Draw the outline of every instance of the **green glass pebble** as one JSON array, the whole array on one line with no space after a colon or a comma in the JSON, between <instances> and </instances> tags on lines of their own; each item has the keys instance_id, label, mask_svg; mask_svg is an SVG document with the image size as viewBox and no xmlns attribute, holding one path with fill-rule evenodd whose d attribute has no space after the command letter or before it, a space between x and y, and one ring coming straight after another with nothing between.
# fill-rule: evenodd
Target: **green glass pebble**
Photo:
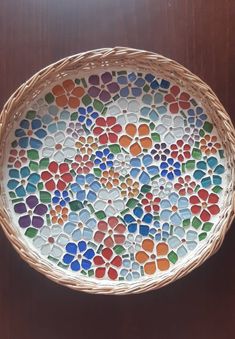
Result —
<instances>
[{"instance_id":1,"label":"green glass pebble","mask_svg":"<svg viewBox=\"0 0 235 339\"><path fill-rule=\"evenodd\" d=\"M200 160L202 156L202 154L200 150L196 148L193 148L192 153L193 158L197 160Z\"/></svg>"},{"instance_id":2,"label":"green glass pebble","mask_svg":"<svg viewBox=\"0 0 235 339\"><path fill-rule=\"evenodd\" d=\"M44 187L43 182L39 182L37 186L37 188L39 191L43 190Z\"/></svg>"},{"instance_id":3,"label":"green glass pebble","mask_svg":"<svg viewBox=\"0 0 235 339\"><path fill-rule=\"evenodd\" d=\"M70 117L71 121L76 121L78 117L78 112L73 112Z\"/></svg>"},{"instance_id":4,"label":"green glass pebble","mask_svg":"<svg viewBox=\"0 0 235 339\"><path fill-rule=\"evenodd\" d=\"M46 203L47 204L51 202L51 194L48 192L44 191L40 191L39 194L40 200L42 203Z\"/></svg>"},{"instance_id":5,"label":"green glass pebble","mask_svg":"<svg viewBox=\"0 0 235 339\"><path fill-rule=\"evenodd\" d=\"M83 95L82 101L85 106L87 106L91 104L92 102L92 100L90 96L89 95L85 95L84 97Z\"/></svg>"},{"instance_id":6,"label":"green glass pebble","mask_svg":"<svg viewBox=\"0 0 235 339\"><path fill-rule=\"evenodd\" d=\"M101 101L100 101L96 99L95 99L93 103L93 105L95 109L96 110L100 112L102 112L102 111L104 107L104 106Z\"/></svg>"},{"instance_id":7,"label":"green glass pebble","mask_svg":"<svg viewBox=\"0 0 235 339\"><path fill-rule=\"evenodd\" d=\"M173 251L172 251L168 254L168 258L171 263L175 264L177 262L178 258L177 254Z\"/></svg>"},{"instance_id":8,"label":"green glass pebble","mask_svg":"<svg viewBox=\"0 0 235 339\"><path fill-rule=\"evenodd\" d=\"M88 273L89 278L90 277L94 275L94 270L89 270Z\"/></svg>"},{"instance_id":9,"label":"green glass pebble","mask_svg":"<svg viewBox=\"0 0 235 339\"><path fill-rule=\"evenodd\" d=\"M45 101L49 104L53 103L54 101L54 97L52 93L47 93L45 96Z\"/></svg>"},{"instance_id":10,"label":"green glass pebble","mask_svg":"<svg viewBox=\"0 0 235 339\"><path fill-rule=\"evenodd\" d=\"M115 253L119 255L123 253L124 251L125 253L125 248L124 247L120 245L117 245L113 248Z\"/></svg>"},{"instance_id":11,"label":"green glass pebble","mask_svg":"<svg viewBox=\"0 0 235 339\"><path fill-rule=\"evenodd\" d=\"M37 235L38 231L37 229L30 227L26 229L25 234L27 237L32 238L33 238Z\"/></svg>"},{"instance_id":12,"label":"green glass pebble","mask_svg":"<svg viewBox=\"0 0 235 339\"><path fill-rule=\"evenodd\" d=\"M206 132L211 133L212 129L213 131L213 126L210 122L206 121L205 122L203 126L203 128Z\"/></svg>"},{"instance_id":13,"label":"green glass pebble","mask_svg":"<svg viewBox=\"0 0 235 339\"><path fill-rule=\"evenodd\" d=\"M72 211L77 211L83 208L83 204L79 201L76 200L69 202L69 205Z\"/></svg>"},{"instance_id":14,"label":"green glass pebble","mask_svg":"<svg viewBox=\"0 0 235 339\"><path fill-rule=\"evenodd\" d=\"M202 230L208 232L212 229L213 225L213 223L209 222L205 222L203 225Z\"/></svg>"},{"instance_id":15,"label":"green glass pebble","mask_svg":"<svg viewBox=\"0 0 235 339\"><path fill-rule=\"evenodd\" d=\"M188 227L190 224L190 219L187 219L183 220L183 227Z\"/></svg>"},{"instance_id":16,"label":"green glass pebble","mask_svg":"<svg viewBox=\"0 0 235 339\"><path fill-rule=\"evenodd\" d=\"M143 185L141 189L142 194L143 193L146 193L150 191L151 190L151 186L147 185Z\"/></svg>"},{"instance_id":17,"label":"green glass pebble","mask_svg":"<svg viewBox=\"0 0 235 339\"><path fill-rule=\"evenodd\" d=\"M194 217L192 221L192 226L197 229L202 225L202 223L200 219L195 216Z\"/></svg>"},{"instance_id":18,"label":"green glass pebble","mask_svg":"<svg viewBox=\"0 0 235 339\"><path fill-rule=\"evenodd\" d=\"M30 161L29 166L30 170L33 171L38 171L39 166L37 162L33 161Z\"/></svg>"},{"instance_id":19,"label":"green glass pebble","mask_svg":"<svg viewBox=\"0 0 235 339\"><path fill-rule=\"evenodd\" d=\"M100 177L101 177L102 171L98 168L94 168L94 172L95 176Z\"/></svg>"},{"instance_id":20,"label":"green glass pebble","mask_svg":"<svg viewBox=\"0 0 235 339\"><path fill-rule=\"evenodd\" d=\"M187 170L193 170L195 167L195 160L189 160L185 163L187 164L185 165Z\"/></svg>"},{"instance_id":21,"label":"green glass pebble","mask_svg":"<svg viewBox=\"0 0 235 339\"><path fill-rule=\"evenodd\" d=\"M113 144L109 146L110 150L113 154L116 154L121 153L121 149L119 145L117 144Z\"/></svg>"},{"instance_id":22,"label":"green glass pebble","mask_svg":"<svg viewBox=\"0 0 235 339\"><path fill-rule=\"evenodd\" d=\"M160 135L157 133L152 133L151 136L153 141L158 142L160 142Z\"/></svg>"},{"instance_id":23,"label":"green glass pebble","mask_svg":"<svg viewBox=\"0 0 235 339\"><path fill-rule=\"evenodd\" d=\"M213 187L212 191L215 193L220 193L223 189L223 188L219 186L214 186L216 187Z\"/></svg>"},{"instance_id":24,"label":"green glass pebble","mask_svg":"<svg viewBox=\"0 0 235 339\"><path fill-rule=\"evenodd\" d=\"M99 211L95 213L96 217L100 220L104 219L106 216L105 212L103 211Z\"/></svg>"},{"instance_id":25,"label":"green glass pebble","mask_svg":"<svg viewBox=\"0 0 235 339\"><path fill-rule=\"evenodd\" d=\"M42 171L42 169L46 169L48 167L49 163L49 158L42 158L39 163L39 167Z\"/></svg>"},{"instance_id":26,"label":"green glass pebble","mask_svg":"<svg viewBox=\"0 0 235 339\"><path fill-rule=\"evenodd\" d=\"M137 204L139 200L138 200L134 198L130 198L127 202L127 204L126 202L127 207L132 208L134 208Z\"/></svg>"},{"instance_id":27,"label":"green glass pebble","mask_svg":"<svg viewBox=\"0 0 235 339\"><path fill-rule=\"evenodd\" d=\"M201 233L200 233L198 237L199 239L199 241L201 241L205 239L207 235L207 233L205 232Z\"/></svg>"},{"instance_id":28,"label":"green glass pebble","mask_svg":"<svg viewBox=\"0 0 235 339\"><path fill-rule=\"evenodd\" d=\"M27 151L27 155L30 160L37 160L39 159L39 155L37 150L35 150L31 149Z\"/></svg>"},{"instance_id":29,"label":"green glass pebble","mask_svg":"<svg viewBox=\"0 0 235 339\"><path fill-rule=\"evenodd\" d=\"M26 118L31 120L35 118L36 114L36 111L30 110L28 112L27 110L26 117Z\"/></svg>"}]
</instances>

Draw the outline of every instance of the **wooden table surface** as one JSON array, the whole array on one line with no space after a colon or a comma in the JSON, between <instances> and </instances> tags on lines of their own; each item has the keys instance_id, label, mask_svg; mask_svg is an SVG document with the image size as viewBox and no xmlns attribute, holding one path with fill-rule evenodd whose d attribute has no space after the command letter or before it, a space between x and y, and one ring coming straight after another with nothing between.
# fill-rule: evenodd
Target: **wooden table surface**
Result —
<instances>
[{"instance_id":1,"label":"wooden table surface","mask_svg":"<svg viewBox=\"0 0 235 339\"><path fill-rule=\"evenodd\" d=\"M96 48L116 46L126 46L154 51L176 60L198 75L213 88L232 117L235 106L234 81L235 77L235 0L61 0L0 0L0 105L2 106L12 92L23 82L41 68L65 56ZM234 253L235 231L233 226L228 233L220 251L199 268L184 278L160 290L141 295L117 297L113 296L98 296L75 292L51 282L31 268L21 260L0 229L0 339L59 339L76 338L172 339L235 339L235 257Z\"/></svg>"}]
</instances>

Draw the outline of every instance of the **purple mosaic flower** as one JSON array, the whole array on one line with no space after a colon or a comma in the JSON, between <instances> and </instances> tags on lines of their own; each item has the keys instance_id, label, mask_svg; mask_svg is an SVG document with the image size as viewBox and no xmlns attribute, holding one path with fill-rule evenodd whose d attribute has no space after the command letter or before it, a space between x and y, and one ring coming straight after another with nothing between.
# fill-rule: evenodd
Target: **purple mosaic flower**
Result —
<instances>
[{"instance_id":1,"label":"purple mosaic flower","mask_svg":"<svg viewBox=\"0 0 235 339\"><path fill-rule=\"evenodd\" d=\"M84 135L85 133L85 132L82 127L82 124L78 122L70 122L68 128L66 130L67 134L71 135L74 139L76 139L80 136Z\"/></svg>"},{"instance_id":2,"label":"purple mosaic flower","mask_svg":"<svg viewBox=\"0 0 235 339\"><path fill-rule=\"evenodd\" d=\"M92 97L95 98L99 97L100 100L104 102L108 102L111 98L111 94L113 94L119 91L120 87L119 87L118 83L112 81L113 79L112 75L110 72L106 72L101 75L102 76L95 75L91 75L88 80L89 84L92 85L88 90L88 94Z\"/></svg>"},{"instance_id":3,"label":"purple mosaic flower","mask_svg":"<svg viewBox=\"0 0 235 339\"><path fill-rule=\"evenodd\" d=\"M14 211L18 214L24 214L19 218L18 222L20 227L22 228L26 228L30 226L31 225L35 227L36 228L40 228L44 225L44 220L42 216L46 213L48 209L46 205L39 203L39 201L37 197L33 195L30 196L26 198L26 203L22 202L18 203L14 206Z\"/></svg>"},{"instance_id":4,"label":"purple mosaic flower","mask_svg":"<svg viewBox=\"0 0 235 339\"><path fill-rule=\"evenodd\" d=\"M156 143L151 151L151 153L156 161L160 160L162 161L166 161L167 157L170 153L170 151L167 147L166 143Z\"/></svg>"}]
</instances>

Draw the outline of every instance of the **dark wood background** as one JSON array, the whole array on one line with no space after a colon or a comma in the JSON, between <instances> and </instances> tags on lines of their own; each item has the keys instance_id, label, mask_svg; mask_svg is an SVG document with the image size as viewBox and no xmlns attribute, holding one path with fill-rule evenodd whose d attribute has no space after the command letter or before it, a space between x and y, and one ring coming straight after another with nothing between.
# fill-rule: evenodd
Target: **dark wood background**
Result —
<instances>
[{"instance_id":1,"label":"dark wood background","mask_svg":"<svg viewBox=\"0 0 235 339\"><path fill-rule=\"evenodd\" d=\"M234 83L235 79L235 0L230 0L0 0L0 106L2 106L12 92L23 82L41 68L63 57L83 51L103 47L126 46L154 51L176 60L198 75L210 85L219 97L231 116L235 107ZM72 291L53 283L32 269L20 259L0 229L0 339L59 339L76 338L172 339L235 339L235 257L234 252L235 230L233 226L228 234L220 251L199 268L184 278L160 290L141 295L119 297L89 295Z\"/></svg>"}]
</instances>

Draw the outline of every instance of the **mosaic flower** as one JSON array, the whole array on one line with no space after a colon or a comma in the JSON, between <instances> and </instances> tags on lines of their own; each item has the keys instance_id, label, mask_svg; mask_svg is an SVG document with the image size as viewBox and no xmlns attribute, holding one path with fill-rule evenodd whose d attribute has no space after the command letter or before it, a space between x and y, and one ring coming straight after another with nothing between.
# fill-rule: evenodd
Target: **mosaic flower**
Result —
<instances>
[{"instance_id":1,"label":"mosaic flower","mask_svg":"<svg viewBox=\"0 0 235 339\"><path fill-rule=\"evenodd\" d=\"M114 188L110 190L104 189L100 189L98 193L98 198L94 205L95 210L104 211L107 216L114 216L125 208L125 205L120 195L120 191L116 188Z\"/></svg>"},{"instance_id":2,"label":"mosaic flower","mask_svg":"<svg viewBox=\"0 0 235 339\"><path fill-rule=\"evenodd\" d=\"M66 133L71 136L75 139L80 139L81 136L85 134L85 132L83 128L82 129L82 124L78 122L75 122L71 121L71 123L70 121L66 130ZM77 145L77 142L76 141L75 145L78 149Z\"/></svg>"},{"instance_id":3,"label":"mosaic flower","mask_svg":"<svg viewBox=\"0 0 235 339\"><path fill-rule=\"evenodd\" d=\"M86 240L91 240L93 236L93 232L97 224L97 223L96 219L92 217L90 212L89 210L84 208L85 209L83 209L77 213L78 212L70 212L68 217L68 221L65 223L63 228L65 233L72 236L73 241Z\"/></svg>"},{"instance_id":4,"label":"mosaic flower","mask_svg":"<svg viewBox=\"0 0 235 339\"><path fill-rule=\"evenodd\" d=\"M184 121L183 117L179 116L174 116L166 114L165 114L160 118L160 123L156 126L155 131L156 132L161 136L161 140L170 145L183 137L185 128Z\"/></svg>"},{"instance_id":5,"label":"mosaic flower","mask_svg":"<svg viewBox=\"0 0 235 339\"><path fill-rule=\"evenodd\" d=\"M160 205L161 209L160 216L160 220L168 222L169 221L174 225L181 225L183 221L183 220L190 219L191 215L191 212L190 212L188 199L185 197L179 197L178 193L173 192L169 195L168 199L165 199L161 200Z\"/></svg>"},{"instance_id":6,"label":"mosaic flower","mask_svg":"<svg viewBox=\"0 0 235 339\"><path fill-rule=\"evenodd\" d=\"M190 197L191 208L191 212L196 215L200 215L200 219L204 222L206 222L210 220L212 216L216 215L220 212L220 208L217 204L219 200L219 198L217 194L211 193L204 189L200 189L197 193L197 195L194 195Z\"/></svg>"},{"instance_id":7,"label":"mosaic flower","mask_svg":"<svg viewBox=\"0 0 235 339\"><path fill-rule=\"evenodd\" d=\"M39 98L36 102L32 104L32 110L36 112L41 116L42 114L46 113L48 109L48 105L45 101L44 98Z\"/></svg>"},{"instance_id":8,"label":"mosaic flower","mask_svg":"<svg viewBox=\"0 0 235 339\"><path fill-rule=\"evenodd\" d=\"M158 243L156 247L155 246L154 241L150 239L145 239L142 244L142 250L136 253L136 254L135 258L138 263L144 266L144 271L147 275L151 275L155 273L157 270L162 271L168 270L170 265L169 261L166 257L167 254L169 249L167 244L165 243Z\"/></svg>"},{"instance_id":9,"label":"mosaic flower","mask_svg":"<svg viewBox=\"0 0 235 339\"><path fill-rule=\"evenodd\" d=\"M112 143L116 143L118 139L118 135L122 130L122 128L120 124L118 124L115 117L106 117L108 118L106 118L100 117L95 120L96 126L93 130L94 135L98 136L99 138L99 142L102 144L107 144L108 142Z\"/></svg>"},{"instance_id":10,"label":"mosaic flower","mask_svg":"<svg viewBox=\"0 0 235 339\"><path fill-rule=\"evenodd\" d=\"M76 86L73 80L69 79L63 81L62 85L57 85L52 88L52 93L54 94L56 103L58 107L64 107L68 106L71 108L76 109L80 104L80 99L84 94L85 92L83 88L79 86Z\"/></svg>"},{"instance_id":11,"label":"mosaic flower","mask_svg":"<svg viewBox=\"0 0 235 339\"><path fill-rule=\"evenodd\" d=\"M69 183L73 182L73 178L70 172L69 167L67 163L63 163L59 164L57 162L53 161L48 165L48 170L43 171L41 174L41 178L45 183L45 188L49 191L53 191L57 189L61 191L65 190Z\"/></svg>"},{"instance_id":12,"label":"mosaic flower","mask_svg":"<svg viewBox=\"0 0 235 339\"><path fill-rule=\"evenodd\" d=\"M161 89L165 90L169 88L170 86L170 82L164 79L157 79L156 76L150 73L149 73L145 75L145 80L149 83L150 87L152 90Z\"/></svg>"},{"instance_id":13,"label":"mosaic flower","mask_svg":"<svg viewBox=\"0 0 235 339\"><path fill-rule=\"evenodd\" d=\"M109 106L107 114L113 116L117 117L117 123L121 125L122 126L128 123L136 123L138 120L138 115L140 107L140 103L136 100L135 99L129 100L126 99L121 97L116 101Z\"/></svg>"},{"instance_id":14,"label":"mosaic flower","mask_svg":"<svg viewBox=\"0 0 235 339\"><path fill-rule=\"evenodd\" d=\"M90 159L89 155L85 154L83 155L77 154L75 157L74 161L71 165L71 166L77 173L78 174L88 174L91 170L93 168L94 164Z\"/></svg>"},{"instance_id":15,"label":"mosaic flower","mask_svg":"<svg viewBox=\"0 0 235 339\"><path fill-rule=\"evenodd\" d=\"M186 159L190 159L191 155L191 148L189 144L183 142L183 140L177 140L177 142L176 143L171 145L170 147L171 151L171 157L178 160L178 161L182 162L186 160Z\"/></svg>"},{"instance_id":16,"label":"mosaic flower","mask_svg":"<svg viewBox=\"0 0 235 339\"><path fill-rule=\"evenodd\" d=\"M197 245L197 239L198 235L196 231L192 230L185 231L184 227L178 226L173 229L173 233L168 239L168 243L169 247L175 251L179 257L182 257L186 255L188 251L191 251L195 249Z\"/></svg>"},{"instance_id":17,"label":"mosaic flower","mask_svg":"<svg viewBox=\"0 0 235 339\"><path fill-rule=\"evenodd\" d=\"M51 220L53 224L56 224L63 225L66 220L67 222L68 217L68 213L69 211L67 207L63 207L59 205L56 205L55 208L54 208L50 210Z\"/></svg>"},{"instance_id":18,"label":"mosaic flower","mask_svg":"<svg viewBox=\"0 0 235 339\"><path fill-rule=\"evenodd\" d=\"M142 93L142 89L145 84L145 80L141 77L137 77L139 76L135 73L133 72L126 75L120 75L117 77L117 81L121 86L120 92L119 92L121 97L129 97L127 96L139 97Z\"/></svg>"},{"instance_id":19,"label":"mosaic flower","mask_svg":"<svg viewBox=\"0 0 235 339\"><path fill-rule=\"evenodd\" d=\"M141 184L149 184L152 177L158 174L159 170L158 166L154 165L152 156L148 154L147 154L140 158L132 158L130 162L130 163L132 167L130 174L134 179L138 179Z\"/></svg>"},{"instance_id":20,"label":"mosaic flower","mask_svg":"<svg viewBox=\"0 0 235 339\"><path fill-rule=\"evenodd\" d=\"M167 179L172 180L175 178L173 177L177 177L181 175L181 169L180 163L171 158L168 158L167 161L161 163L160 166L161 174L163 177L167 177Z\"/></svg>"},{"instance_id":21,"label":"mosaic flower","mask_svg":"<svg viewBox=\"0 0 235 339\"><path fill-rule=\"evenodd\" d=\"M120 271L120 276L125 278L128 282L129 281L135 280L140 278L140 265L136 262L129 259L124 259L122 263L122 267L123 267Z\"/></svg>"},{"instance_id":22,"label":"mosaic flower","mask_svg":"<svg viewBox=\"0 0 235 339\"><path fill-rule=\"evenodd\" d=\"M188 112L188 122L191 127L201 128L206 120L207 120L207 115L204 113L203 108L199 107L194 108L196 109L189 109Z\"/></svg>"},{"instance_id":23,"label":"mosaic flower","mask_svg":"<svg viewBox=\"0 0 235 339\"><path fill-rule=\"evenodd\" d=\"M17 196L20 197L24 197L28 194L34 193L37 189L37 185L40 179L40 175L36 173L31 173L30 169L26 166L23 167L19 169L10 169L9 171L9 175L10 179L7 184L7 186L10 190L14 190Z\"/></svg>"},{"instance_id":24,"label":"mosaic flower","mask_svg":"<svg viewBox=\"0 0 235 339\"><path fill-rule=\"evenodd\" d=\"M24 149L29 147L29 146L34 149L39 149L41 148L43 144L42 139L44 139L47 134L46 130L42 128L42 122L39 118L35 118L30 120L26 119L21 120L20 124L20 128L16 129L15 132L15 136L20 139L18 139L18 143L20 147Z\"/></svg>"},{"instance_id":25,"label":"mosaic flower","mask_svg":"<svg viewBox=\"0 0 235 339\"><path fill-rule=\"evenodd\" d=\"M52 105L48 107L48 112L41 117L42 123L47 126L46 127L49 133L53 134L59 131L65 131L67 126L66 122L71 120L70 119L70 113L68 110L64 110L60 111L58 107L54 105Z\"/></svg>"},{"instance_id":26,"label":"mosaic flower","mask_svg":"<svg viewBox=\"0 0 235 339\"><path fill-rule=\"evenodd\" d=\"M128 252L132 254L134 254L135 253L141 249L142 237L140 234L135 235L132 233L127 233L126 241L125 241L124 245Z\"/></svg>"},{"instance_id":27,"label":"mosaic flower","mask_svg":"<svg viewBox=\"0 0 235 339\"><path fill-rule=\"evenodd\" d=\"M94 236L94 240L98 243L99 243L103 242L106 247L112 247L115 245L123 244L125 240L125 236L124 234L126 230L126 226L121 223L117 217L109 217L106 222L103 220L98 222L97 226L98 230L95 232Z\"/></svg>"},{"instance_id":28,"label":"mosaic flower","mask_svg":"<svg viewBox=\"0 0 235 339\"><path fill-rule=\"evenodd\" d=\"M196 169L193 174L193 176L196 180L200 180L200 182L203 188L208 188L213 185L221 185L222 183L222 179L221 175L225 172L225 169L223 165L219 164L217 158L213 157L212 157L207 158L205 162L204 160L196 162Z\"/></svg>"},{"instance_id":29,"label":"mosaic flower","mask_svg":"<svg viewBox=\"0 0 235 339\"><path fill-rule=\"evenodd\" d=\"M78 201L82 201L86 200L89 202L94 202L97 198L97 192L100 190L101 186L99 182L98 182L93 174L89 174L85 175L77 175L76 178L76 183L72 183L70 187L72 191L76 193L76 198Z\"/></svg>"},{"instance_id":30,"label":"mosaic flower","mask_svg":"<svg viewBox=\"0 0 235 339\"><path fill-rule=\"evenodd\" d=\"M64 161L67 157L67 159L72 159L75 155L76 154L76 150L74 146L75 144L75 140L70 136L66 136L64 132L60 131L56 133L52 136L47 136L44 140L44 146L42 150L42 156L45 157L52 158L59 163Z\"/></svg>"},{"instance_id":31,"label":"mosaic flower","mask_svg":"<svg viewBox=\"0 0 235 339\"><path fill-rule=\"evenodd\" d=\"M181 92L180 88L177 86L172 86L170 89L170 93L165 95L165 101L169 104L169 108L170 112L174 114L178 113L180 109L189 109L190 107L190 101L189 103L190 96L189 94L185 92Z\"/></svg>"},{"instance_id":32,"label":"mosaic flower","mask_svg":"<svg viewBox=\"0 0 235 339\"><path fill-rule=\"evenodd\" d=\"M94 152L98 147L96 140L93 136L89 136L85 137L84 136L80 136L75 144L76 148L78 148L80 153L83 154L85 154L92 155Z\"/></svg>"},{"instance_id":33,"label":"mosaic flower","mask_svg":"<svg viewBox=\"0 0 235 339\"><path fill-rule=\"evenodd\" d=\"M96 157L94 160L94 164L100 166L98 167L102 170L106 170L107 167L111 167L113 166L113 162L114 156L110 151L109 148L104 148L106 149L96 151L95 153Z\"/></svg>"},{"instance_id":34,"label":"mosaic flower","mask_svg":"<svg viewBox=\"0 0 235 339\"><path fill-rule=\"evenodd\" d=\"M221 148L221 144L218 142L217 141L217 137L213 135L214 136L211 136L207 134L200 141L200 147L201 151L205 153L208 156L212 154L216 154L218 150L219 149Z\"/></svg>"},{"instance_id":35,"label":"mosaic flower","mask_svg":"<svg viewBox=\"0 0 235 339\"><path fill-rule=\"evenodd\" d=\"M148 213L145 213L143 209L140 207L135 207L133 211L133 215L131 214L127 214L123 217L125 222L128 226L128 231L131 233L135 233L137 232L143 236L147 236L149 232L150 226L152 222L153 218L152 214Z\"/></svg>"},{"instance_id":36,"label":"mosaic flower","mask_svg":"<svg viewBox=\"0 0 235 339\"><path fill-rule=\"evenodd\" d=\"M116 157L113 162L113 165L115 172L119 172L121 175L125 176L128 174L129 174L131 168L130 161L131 158L129 154L125 154L122 153L118 154L117 153Z\"/></svg>"},{"instance_id":37,"label":"mosaic flower","mask_svg":"<svg viewBox=\"0 0 235 339\"><path fill-rule=\"evenodd\" d=\"M192 180L191 176L189 175L184 176L186 177L179 177L177 182L174 185L174 187L178 192L180 196L191 195L192 195L196 186L196 182Z\"/></svg>"},{"instance_id":38,"label":"mosaic flower","mask_svg":"<svg viewBox=\"0 0 235 339\"><path fill-rule=\"evenodd\" d=\"M113 169L109 169L102 172L102 177L100 179L101 184L107 188L110 189L114 187L115 186L116 188L119 184L119 173L114 171Z\"/></svg>"},{"instance_id":39,"label":"mosaic flower","mask_svg":"<svg viewBox=\"0 0 235 339\"><path fill-rule=\"evenodd\" d=\"M54 196L52 198L52 202L57 205L58 204L62 207L66 206L70 201L69 193L65 190L63 191L55 190L54 192Z\"/></svg>"},{"instance_id":40,"label":"mosaic flower","mask_svg":"<svg viewBox=\"0 0 235 339\"><path fill-rule=\"evenodd\" d=\"M155 241L159 242L161 241L165 241L168 239L170 232L170 226L168 222L161 223L157 220L155 220L153 224L153 226L150 230L150 234L154 237Z\"/></svg>"},{"instance_id":41,"label":"mosaic flower","mask_svg":"<svg viewBox=\"0 0 235 339\"><path fill-rule=\"evenodd\" d=\"M170 151L166 144L167 143L156 143L151 151L151 155L153 155L154 159L157 161L161 160L162 161L166 161L166 160L170 153Z\"/></svg>"},{"instance_id":42,"label":"mosaic flower","mask_svg":"<svg viewBox=\"0 0 235 339\"><path fill-rule=\"evenodd\" d=\"M33 245L39 250L42 255L51 256L57 259L61 258L63 254L64 253L63 248L69 241L69 237L61 233L61 227L57 225L54 225L50 227L44 226L40 229L39 233L33 240Z\"/></svg>"},{"instance_id":43,"label":"mosaic flower","mask_svg":"<svg viewBox=\"0 0 235 339\"><path fill-rule=\"evenodd\" d=\"M122 265L122 259L119 255L114 255L113 250L109 248L105 248L101 251L101 255L96 255L93 260L94 264L98 266L95 270L95 277L98 278L103 278L107 273L107 275L111 280L115 280L118 278L118 274L117 269L121 267Z\"/></svg>"},{"instance_id":44,"label":"mosaic flower","mask_svg":"<svg viewBox=\"0 0 235 339\"><path fill-rule=\"evenodd\" d=\"M13 164L14 167L19 169L20 168L21 168L23 164L26 164L28 160L27 157L26 151L21 149L19 150L15 149L11 149L8 160L9 164Z\"/></svg>"},{"instance_id":45,"label":"mosaic flower","mask_svg":"<svg viewBox=\"0 0 235 339\"><path fill-rule=\"evenodd\" d=\"M94 250L90 248L88 248L86 242L84 241L79 241L77 244L72 242L68 243L66 246L66 253L63 258L63 262L67 265L70 265L71 270L74 271L80 271L81 269L85 270L89 270L90 269L92 264L91 260L92 260L95 254Z\"/></svg>"},{"instance_id":46,"label":"mosaic flower","mask_svg":"<svg viewBox=\"0 0 235 339\"><path fill-rule=\"evenodd\" d=\"M22 228L26 228L32 225L32 226L36 228L40 228L42 227L44 223L44 219L43 218L44 216L47 212L47 206L39 202L38 198L34 195L31 195L26 198L25 202L21 202L14 205L14 210L16 214L20 214L21 215L18 220L19 226Z\"/></svg>"},{"instance_id":47,"label":"mosaic flower","mask_svg":"<svg viewBox=\"0 0 235 339\"><path fill-rule=\"evenodd\" d=\"M134 156L138 156L143 150L144 149L150 149L152 146L152 141L150 137L149 138L150 132L149 125L145 124L138 125L138 129L134 124L127 124L125 128L125 132L126 134L121 136L119 140L120 145L125 148L130 148L130 153Z\"/></svg>"},{"instance_id":48,"label":"mosaic flower","mask_svg":"<svg viewBox=\"0 0 235 339\"><path fill-rule=\"evenodd\" d=\"M98 112L94 111L93 107L91 106L89 106L85 108L83 107L79 107L78 109L79 117L78 115L78 120L79 122L84 124L88 127L91 127L94 123L95 119L98 118L99 114Z\"/></svg>"},{"instance_id":49,"label":"mosaic flower","mask_svg":"<svg viewBox=\"0 0 235 339\"><path fill-rule=\"evenodd\" d=\"M128 177L127 177L124 182L123 181L120 185L121 190L121 194L123 197L134 198L132 197L137 197L139 193L139 186L140 186L138 181L134 181L132 178Z\"/></svg>"},{"instance_id":50,"label":"mosaic flower","mask_svg":"<svg viewBox=\"0 0 235 339\"><path fill-rule=\"evenodd\" d=\"M166 113L167 111L166 107L163 104L163 95L160 93L155 93L154 95L146 94L143 96L142 100L145 105L140 110L141 117L142 116L146 118L149 118L151 121L156 122L159 120L159 115Z\"/></svg>"},{"instance_id":51,"label":"mosaic flower","mask_svg":"<svg viewBox=\"0 0 235 339\"><path fill-rule=\"evenodd\" d=\"M141 202L143 206L145 211L148 212L158 212L160 208L159 206L160 200L160 198L159 197L155 197L152 193L148 192L149 193L146 193L144 197L141 201Z\"/></svg>"},{"instance_id":52,"label":"mosaic flower","mask_svg":"<svg viewBox=\"0 0 235 339\"><path fill-rule=\"evenodd\" d=\"M104 102L108 102L111 98L111 94L114 94L118 92L120 88L117 82L115 82L114 83L112 74L110 72L106 72L101 75L102 76L95 75L91 75L88 80L89 84L92 85L88 90L88 94L93 98L95 98L99 97L100 100Z\"/></svg>"},{"instance_id":53,"label":"mosaic flower","mask_svg":"<svg viewBox=\"0 0 235 339\"><path fill-rule=\"evenodd\" d=\"M153 180L151 184L152 188L152 192L154 196L158 196L161 199L165 198L167 196L171 193L173 186L172 182L169 181L164 178L159 177L161 178L154 180Z\"/></svg>"},{"instance_id":54,"label":"mosaic flower","mask_svg":"<svg viewBox=\"0 0 235 339\"><path fill-rule=\"evenodd\" d=\"M194 143L199 141L200 139L199 130L196 128L185 127L185 133L182 137L182 140L186 143L188 143L191 147L195 144Z\"/></svg>"}]
</instances>

